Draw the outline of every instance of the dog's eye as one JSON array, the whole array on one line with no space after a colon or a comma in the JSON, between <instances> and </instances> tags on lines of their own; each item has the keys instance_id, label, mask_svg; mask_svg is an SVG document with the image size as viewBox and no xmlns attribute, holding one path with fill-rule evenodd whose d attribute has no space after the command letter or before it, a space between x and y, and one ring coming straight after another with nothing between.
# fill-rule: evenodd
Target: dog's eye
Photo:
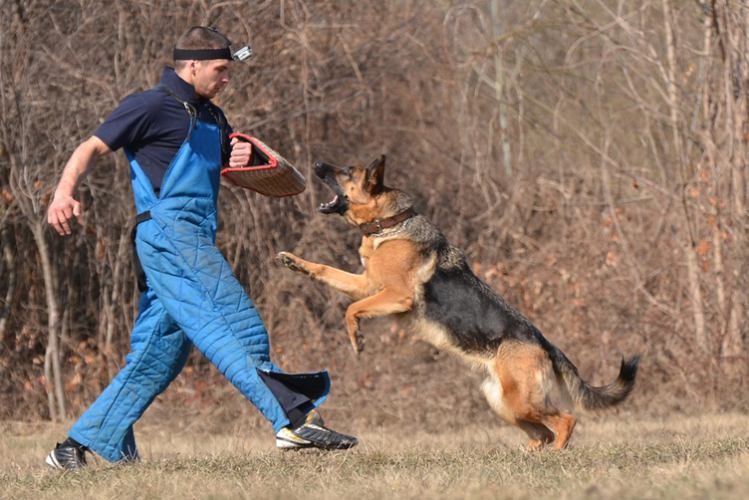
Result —
<instances>
[{"instance_id":1,"label":"dog's eye","mask_svg":"<svg viewBox=\"0 0 749 500\"><path fill-rule=\"evenodd\" d=\"M353 174L352 176L353 167L349 167L351 166L344 168L344 174L351 180L353 180Z\"/></svg>"}]
</instances>

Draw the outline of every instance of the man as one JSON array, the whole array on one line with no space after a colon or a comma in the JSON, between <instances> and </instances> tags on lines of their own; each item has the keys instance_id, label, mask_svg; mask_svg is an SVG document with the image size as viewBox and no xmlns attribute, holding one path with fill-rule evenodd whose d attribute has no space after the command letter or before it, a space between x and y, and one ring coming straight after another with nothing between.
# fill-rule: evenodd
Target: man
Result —
<instances>
[{"instance_id":1,"label":"man","mask_svg":"<svg viewBox=\"0 0 749 500\"><path fill-rule=\"evenodd\" d=\"M85 452L91 450L113 463L138 459L132 425L183 368L193 343L260 411L272 423L278 448L346 449L357 444L356 438L327 429L315 408L326 398L330 384L327 372L308 374L284 374L270 360L268 335L252 303L215 246L217 197L222 164L234 167L247 166L253 154L249 143L228 139L230 129L221 110L210 102L229 82L229 70L233 57L229 40L213 28L192 27L180 37L174 49L175 69L165 68L160 85L148 91L127 96L90 138L77 148L66 165L48 211L48 222L62 235L71 234L70 220L81 213L80 203L73 198L74 190L100 157L123 147L130 163L137 218L134 238L141 293L138 318L131 334L131 349L124 368L68 432L68 438L49 454L45 463L59 469L73 469L86 465Z\"/></svg>"}]
</instances>

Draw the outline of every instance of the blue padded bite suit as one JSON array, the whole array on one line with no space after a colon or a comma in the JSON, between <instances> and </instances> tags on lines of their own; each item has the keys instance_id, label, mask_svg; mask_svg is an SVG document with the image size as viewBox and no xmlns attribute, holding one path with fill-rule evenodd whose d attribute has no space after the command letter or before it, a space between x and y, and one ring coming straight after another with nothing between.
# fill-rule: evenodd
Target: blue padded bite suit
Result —
<instances>
[{"instance_id":1,"label":"blue padded bite suit","mask_svg":"<svg viewBox=\"0 0 749 500\"><path fill-rule=\"evenodd\" d=\"M252 402L271 423L275 432L289 424L288 411L298 407L318 406L328 394L330 383L327 372L304 374L284 374L271 362L268 335L254 306L215 245L217 200L221 165L221 134L218 125L195 121L190 133L168 169L157 198L150 182L132 155L128 151L136 208L140 214L151 214L139 223L135 240L137 255L145 273L147 287L140 297L140 312L131 336L131 351L127 357L125 366L68 433L70 437L112 462L137 458L133 425L159 393L166 389L183 368L193 343L245 397Z\"/></svg>"}]
</instances>

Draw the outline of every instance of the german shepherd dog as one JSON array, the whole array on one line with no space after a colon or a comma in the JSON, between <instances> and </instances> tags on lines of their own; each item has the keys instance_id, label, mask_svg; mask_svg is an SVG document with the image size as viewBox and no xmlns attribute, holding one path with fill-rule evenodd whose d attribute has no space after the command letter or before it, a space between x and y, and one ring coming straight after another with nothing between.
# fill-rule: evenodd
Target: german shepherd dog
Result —
<instances>
[{"instance_id":1,"label":"german shepherd dog","mask_svg":"<svg viewBox=\"0 0 749 500\"><path fill-rule=\"evenodd\" d=\"M277 260L291 270L305 274L353 298L345 317L350 341L357 354L363 347L359 334L360 319L392 314L402 326L440 349L454 353L474 367L487 373L482 389L491 407L504 421L525 431L530 439L527 449L538 449L552 442L555 449L565 448L576 423L575 417L558 409L551 401L554 387L567 394L578 409L589 412L611 407L622 402L633 389L639 360L638 355L623 360L617 380L603 387L590 387L579 375L577 369L561 350L550 343L541 332L471 271L462 252L448 243L444 235L425 217L415 212L411 198L403 191L383 185L385 157L381 155L367 168L355 166L341 168L319 162L314 165L314 173L336 193L333 200L317 207L322 214L339 214L362 231L363 238L359 251L364 268L362 274L353 274L328 266L307 261L287 252L278 253Z\"/></svg>"}]
</instances>

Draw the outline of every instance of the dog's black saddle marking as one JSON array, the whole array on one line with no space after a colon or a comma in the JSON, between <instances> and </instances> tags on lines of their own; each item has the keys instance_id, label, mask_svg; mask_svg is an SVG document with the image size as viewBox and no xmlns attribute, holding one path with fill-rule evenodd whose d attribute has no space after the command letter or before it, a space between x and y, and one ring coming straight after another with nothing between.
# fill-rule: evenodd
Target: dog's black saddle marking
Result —
<instances>
[{"instance_id":1,"label":"dog's black saddle marking","mask_svg":"<svg viewBox=\"0 0 749 500\"><path fill-rule=\"evenodd\" d=\"M427 317L445 325L452 342L462 350L478 354L494 355L503 341L513 339L538 345L548 351L555 349L528 320L508 304L491 288L472 273L464 261L461 266L447 269L438 267L433 275L424 286L424 295Z\"/></svg>"}]
</instances>

